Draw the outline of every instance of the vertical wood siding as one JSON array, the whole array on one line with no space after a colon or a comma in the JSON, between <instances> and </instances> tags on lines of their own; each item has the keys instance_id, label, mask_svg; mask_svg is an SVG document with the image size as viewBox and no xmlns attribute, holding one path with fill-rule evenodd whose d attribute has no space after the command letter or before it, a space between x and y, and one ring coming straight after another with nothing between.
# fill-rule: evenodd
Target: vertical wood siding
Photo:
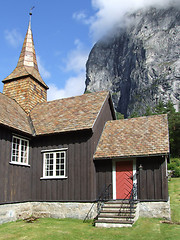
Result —
<instances>
[{"instance_id":1,"label":"vertical wood siding","mask_svg":"<svg viewBox=\"0 0 180 240\"><path fill-rule=\"evenodd\" d=\"M96 186L97 190L96 195L96 199L98 199L98 198L102 192L105 188L106 187L110 184L111 184L110 190L111 196L110 196L112 199L112 161L110 160L98 160L100 161L95 161L96 171Z\"/></svg>"},{"instance_id":2,"label":"vertical wood siding","mask_svg":"<svg viewBox=\"0 0 180 240\"><path fill-rule=\"evenodd\" d=\"M11 156L12 131L4 127L0 127L0 203L10 202L33 201L90 201L95 200L97 195L96 172L95 164L93 160L93 156L106 121L113 119L113 114L110 107L109 99L107 99L103 106L93 127L93 130L86 130L54 135L35 137L30 140L30 167L17 166L9 164ZM67 148L67 179L41 179L43 176L43 155L42 150L59 149L62 148Z\"/></svg>"},{"instance_id":3,"label":"vertical wood siding","mask_svg":"<svg viewBox=\"0 0 180 240\"><path fill-rule=\"evenodd\" d=\"M31 173L31 169L28 167L20 166L16 165L12 165L9 163L11 160L11 153L12 137L13 133L15 133L4 127L0 126L0 203L18 202L27 201L31 200L31 183L30 179Z\"/></svg>"},{"instance_id":4,"label":"vertical wood siding","mask_svg":"<svg viewBox=\"0 0 180 240\"><path fill-rule=\"evenodd\" d=\"M111 160L107 161L103 161L105 160L101 161L94 161L95 163L94 168L95 173L94 182L93 188L95 189L96 187L96 192L94 192L95 196L94 197L96 200L99 196L99 195L103 190L106 184L107 187L110 184L112 184L112 164ZM114 120L114 116L112 114L110 107L110 99L107 99L104 105L94 128L94 146L93 153L95 152L100 138L104 128L105 124L108 120Z\"/></svg>"},{"instance_id":5,"label":"vertical wood siding","mask_svg":"<svg viewBox=\"0 0 180 240\"><path fill-rule=\"evenodd\" d=\"M91 131L84 131L80 132L76 132L67 134L60 134L52 136L45 136L34 139L32 143L33 149L32 164L33 168L32 181L32 200L36 201L40 200L49 201L60 201L87 200L91 200L90 185L91 185L90 181L92 173L90 163L92 154L90 149L91 145L91 139L92 135ZM67 179L40 179L43 175L43 155L42 150L60 149L63 148L67 148L67 170Z\"/></svg>"},{"instance_id":6,"label":"vertical wood siding","mask_svg":"<svg viewBox=\"0 0 180 240\"><path fill-rule=\"evenodd\" d=\"M168 180L166 174L166 167L165 158L160 156L160 157L137 158L137 175L138 195L138 199L143 200L167 200L168 198ZM142 166L142 170L139 169L140 165Z\"/></svg>"}]
</instances>

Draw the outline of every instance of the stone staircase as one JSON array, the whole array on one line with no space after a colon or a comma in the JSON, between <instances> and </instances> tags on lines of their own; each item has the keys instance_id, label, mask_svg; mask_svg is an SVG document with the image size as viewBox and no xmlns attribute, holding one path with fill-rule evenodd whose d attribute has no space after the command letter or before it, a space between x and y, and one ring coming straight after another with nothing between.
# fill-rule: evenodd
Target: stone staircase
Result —
<instances>
[{"instance_id":1,"label":"stone staircase","mask_svg":"<svg viewBox=\"0 0 180 240\"><path fill-rule=\"evenodd\" d=\"M137 202L133 202L133 203L130 208L130 201L128 200L117 200L113 201L109 201L105 202L97 218L97 220L95 220L95 226L98 227L132 227L132 225L135 221L137 217L135 216L137 215L136 212Z\"/></svg>"}]
</instances>

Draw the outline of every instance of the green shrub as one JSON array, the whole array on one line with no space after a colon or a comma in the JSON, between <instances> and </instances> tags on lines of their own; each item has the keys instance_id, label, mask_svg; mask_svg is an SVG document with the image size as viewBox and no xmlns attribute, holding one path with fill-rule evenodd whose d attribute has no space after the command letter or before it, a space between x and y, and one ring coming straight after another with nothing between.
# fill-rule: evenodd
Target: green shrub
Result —
<instances>
[{"instance_id":1,"label":"green shrub","mask_svg":"<svg viewBox=\"0 0 180 240\"><path fill-rule=\"evenodd\" d=\"M124 119L124 115L119 112L116 112L116 118L117 120L122 119Z\"/></svg>"},{"instance_id":2,"label":"green shrub","mask_svg":"<svg viewBox=\"0 0 180 240\"><path fill-rule=\"evenodd\" d=\"M168 170L171 170L173 174L172 177L180 177L180 158L172 158L169 164L168 165Z\"/></svg>"}]
</instances>

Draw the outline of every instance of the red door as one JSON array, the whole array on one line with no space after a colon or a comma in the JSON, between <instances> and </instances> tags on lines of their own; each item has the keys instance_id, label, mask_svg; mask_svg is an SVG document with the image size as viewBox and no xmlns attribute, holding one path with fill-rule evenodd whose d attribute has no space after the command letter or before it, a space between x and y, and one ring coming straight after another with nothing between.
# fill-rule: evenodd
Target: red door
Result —
<instances>
[{"instance_id":1,"label":"red door","mask_svg":"<svg viewBox=\"0 0 180 240\"><path fill-rule=\"evenodd\" d=\"M133 161L119 161L121 162L116 162L116 199L129 199L130 197L131 191L133 187Z\"/></svg>"}]
</instances>

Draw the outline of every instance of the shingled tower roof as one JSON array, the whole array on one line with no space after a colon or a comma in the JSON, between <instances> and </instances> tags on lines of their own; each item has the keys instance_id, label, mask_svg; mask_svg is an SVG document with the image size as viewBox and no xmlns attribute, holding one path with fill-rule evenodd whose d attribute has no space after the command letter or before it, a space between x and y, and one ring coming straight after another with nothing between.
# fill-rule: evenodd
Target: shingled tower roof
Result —
<instances>
[{"instance_id":1,"label":"shingled tower roof","mask_svg":"<svg viewBox=\"0 0 180 240\"><path fill-rule=\"evenodd\" d=\"M37 62L31 27L31 17L32 13L30 11L30 19L28 29L24 41L20 56L16 67L12 73L2 81L4 83L3 92L5 95L15 100L24 110L28 115L32 109L39 103L46 102L47 100L47 91L48 87L43 80L39 72Z\"/></svg>"},{"instance_id":2,"label":"shingled tower roof","mask_svg":"<svg viewBox=\"0 0 180 240\"><path fill-rule=\"evenodd\" d=\"M16 67L12 73L2 81L4 83L8 81L16 80L17 78L21 78L27 76L31 76L37 81L41 84L47 89L48 89L48 86L46 85L41 77L39 72L37 63L35 50L34 45L32 32L31 27L31 21L29 21L29 25L28 28L24 41L20 56Z\"/></svg>"}]
</instances>

